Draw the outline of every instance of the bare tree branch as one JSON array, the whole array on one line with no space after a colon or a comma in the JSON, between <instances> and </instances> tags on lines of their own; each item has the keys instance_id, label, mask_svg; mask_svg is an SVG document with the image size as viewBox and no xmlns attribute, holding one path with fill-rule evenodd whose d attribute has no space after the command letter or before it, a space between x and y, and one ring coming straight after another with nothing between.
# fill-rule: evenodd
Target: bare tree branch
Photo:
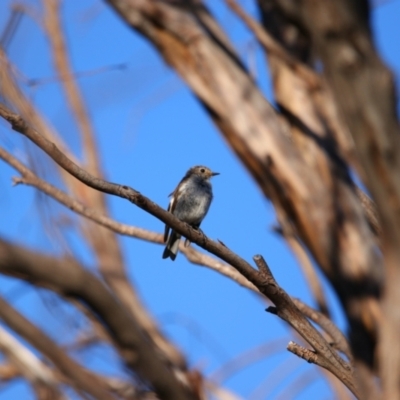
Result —
<instances>
[{"instance_id":1,"label":"bare tree branch","mask_svg":"<svg viewBox=\"0 0 400 400\"><path fill-rule=\"evenodd\" d=\"M297 308L309 319L317 324L331 337L332 341L330 344L338 350L342 352L352 361L353 357L351 353L350 347L347 340L343 334L326 315L313 309L300 300L298 299L292 299Z\"/></svg>"},{"instance_id":2,"label":"bare tree branch","mask_svg":"<svg viewBox=\"0 0 400 400\"><path fill-rule=\"evenodd\" d=\"M320 355L324 355L325 367L341 379L354 393L356 389L353 381L351 367L338 356L319 333L298 310L288 296L266 272L261 257L255 257L261 272L258 272L224 245L208 239L205 235L178 219L172 214L164 210L132 188L111 183L92 176L68 159L56 146L27 125L21 117L12 113L3 106L0 106L0 115L11 123L13 129L25 135L48 154L61 166L82 182L95 189L127 199L142 209L161 220L170 227L200 246L221 258L232 266L252 283L265 295L273 301L282 318L287 322L307 341L313 346Z\"/></svg>"},{"instance_id":3,"label":"bare tree branch","mask_svg":"<svg viewBox=\"0 0 400 400\"><path fill-rule=\"evenodd\" d=\"M218 383L222 383L236 373L240 372L246 367L256 362L266 358L272 354L281 351L283 347L287 342L287 338L280 338L275 340L261 345L244 352L233 359L229 361L212 373L210 379Z\"/></svg>"},{"instance_id":4,"label":"bare tree branch","mask_svg":"<svg viewBox=\"0 0 400 400\"><path fill-rule=\"evenodd\" d=\"M261 276L263 280L263 292L272 300L276 307L271 307L267 310L277 315L288 323L314 348L314 352L310 351L304 352L310 360L304 357L308 362L313 362L320 366L327 369L337 377L358 397L353 375L353 369L351 365L343 360L327 343L319 333L312 326L296 306L290 297L276 282L267 264L261 255L256 255L254 260L260 271ZM290 350L290 345L287 350Z\"/></svg>"},{"instance_id":5,"label":"bare tree branch","mask_svg":"<svg viewBox=\"0 0 400 400\"><path fill-rule=\"evenodd\" d=\"M100 223L120 233L125 234L158 243L162 243L161 235L138 228L129 226L116 222L97 213L85 207L75 200L72 199L67 195L51 185L41 180L4 150L0 148L0 158L2 158L16 168L23 176L24 178L14 179L14 182L20 182L32 185L42 190L70 208L87 216ZM342 351L351 359L350 351L346 340L339 330L333 324L328 318L312 309L299 300L293 299L297 307L309 318L321 326L331 337L334 342L332 345ZM202 254L191 248L192 258L196 263L208 266L221 272L221 268L215 265L217 261L204 254ZM236 280L232 272L236 272L233 268L227 265L229 272L224 274ZM258 289L249 282L246 286L258 292ZM183 251L188 252L189 248L182 246ZM239 278L245 279L240 274ZM205 260L207 256L210 260Z\"/></svg>"},{"instance_id":6,"label":"bare tree branch","mask_svg":"<svg viewBox=\"0 0 400 400\"><path fill-rule=\"evenodd\" d=\"M112 295L104 284L94 275L84 269L72 260L64 259L58 259L30 251L0 240L0 272L5 274L24 279L38 286L50 289L67 297L71 297L83 302L95 313L104 324L117 346L121 356L132 371L136 373L146 382L152 385L160 397L179 399L196 399L199 397L193 394L185 384L185 372L172 369L171 365L159 354L149 342L137 323L121 303Z\"/></svg>"}]
</instances>

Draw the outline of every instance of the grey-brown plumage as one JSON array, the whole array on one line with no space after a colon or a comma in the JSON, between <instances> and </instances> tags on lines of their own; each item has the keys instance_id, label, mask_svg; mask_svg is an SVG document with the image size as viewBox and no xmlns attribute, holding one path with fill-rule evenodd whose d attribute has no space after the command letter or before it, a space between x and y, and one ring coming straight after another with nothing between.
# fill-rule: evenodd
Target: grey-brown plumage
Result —
<instances>
[{"instance_id":1,"label":"grey-brown plumage","mask_svg":"<svg viewBox=\"0 0 400 400\"><path fill-rule=\"evenodd\" d=\"M168 210L178 218L192 226L193 228L198 229L201 223L208 211L213 197L210 178L219 174L211 171L210 169L204 166L196 166L189 169L184 177L180 182L175 190L170 194L171 198L168 208ZM181 235L173 230L169 233L170 228L166 225L165 227L164 242L168 242L162 255L164 259L169 257L173 260L175 260L178 250ZM190 242L186 241L185 245Z\"/></svg>"}]
</instances>

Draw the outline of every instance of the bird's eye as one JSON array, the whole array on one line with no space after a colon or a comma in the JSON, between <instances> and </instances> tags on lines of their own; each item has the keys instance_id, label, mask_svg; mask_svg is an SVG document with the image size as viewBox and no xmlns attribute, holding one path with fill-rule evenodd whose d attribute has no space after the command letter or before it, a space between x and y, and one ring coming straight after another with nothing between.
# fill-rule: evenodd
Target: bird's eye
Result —
<instances>
[{"instance_id":1,"label":"bird's eye","mask_svg":"<svg viewBox=\"0 0 400 400\"><path fill-rule=\"evenodd\" d=\"M204 167L203 169L202 167L200 170L201 173L204 173L205 171Z\"/></svg>"}]
</instances>

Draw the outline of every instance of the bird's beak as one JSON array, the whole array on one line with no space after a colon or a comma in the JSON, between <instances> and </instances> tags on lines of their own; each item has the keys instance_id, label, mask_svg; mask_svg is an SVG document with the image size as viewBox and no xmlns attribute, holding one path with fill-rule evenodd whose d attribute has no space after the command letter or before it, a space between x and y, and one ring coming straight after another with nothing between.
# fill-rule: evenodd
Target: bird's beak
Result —
<instances>
[{"instance_id":1,"label":"bird's beak","mask_svg":"<svg viewBox=\"0 0 400 400\"><path fill-rule=\"evenodd\" d=\"M217 172L212 172L211 176L216 176L221 174Z\"/></svg>"}]
</instances>

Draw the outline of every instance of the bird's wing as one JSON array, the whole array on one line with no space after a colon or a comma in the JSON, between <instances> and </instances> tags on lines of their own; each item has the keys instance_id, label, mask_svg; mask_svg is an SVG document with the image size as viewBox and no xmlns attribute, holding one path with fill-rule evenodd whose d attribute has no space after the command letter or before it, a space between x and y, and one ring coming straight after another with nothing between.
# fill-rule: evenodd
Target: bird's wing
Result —
<instances>
[{"instance_id":1,"label":"bird's wing","mask_svg":"<svg viewBox=\"0 0 400 400\"><path fill-rule=\"evenodd\" d=\"M168 196L171 197L167 210L168 211L173 214L176 206L177 201L175 200L179 197L179 192L184 189L185 185L186 187L187 176L185 176L180 182L173 192ZM164 238L164 242L166 242L168 238L169 231L170 227L166 225L165 227Z\"/></svg>"},{"instance_id":2,"label":"bird's wing","mask_svg":"<svg viewBox=\"0 0 400 400\"><path fill-rule=\"evenodd\" d=\"M173 213L173 211L175 207L175 203L174 192L173 192L168 196L172 196L168 205L167 211ZM168 238L169 232L170 229L168 225L165 225L164 238L164 242L166 242Z\"/></svg>"}]
</instances>

